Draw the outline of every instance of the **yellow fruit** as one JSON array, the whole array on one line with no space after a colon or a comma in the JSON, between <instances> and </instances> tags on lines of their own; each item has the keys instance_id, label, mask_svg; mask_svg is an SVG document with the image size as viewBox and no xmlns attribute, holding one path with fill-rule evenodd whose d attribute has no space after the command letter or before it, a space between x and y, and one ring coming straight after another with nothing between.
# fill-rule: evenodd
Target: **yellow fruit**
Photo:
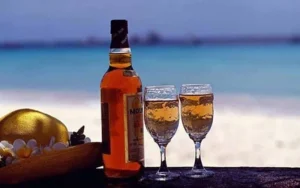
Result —
<instances>
[{"instance_id":1,"label":"yellow fruit","mask_svg":"<svg viewBox=\"0 0 300 188\"><path fill-rule=\"evenodd\" d=\"M43 146L48 145L52 136L56 137L55 138L55 142L62 142L67 144L69 139L68 131L66 126L62 122L55 118L49 115L39 111L31 109L20 109L10 113L6 115L0 119L0 141L5 140L12 144L16 139L22 139L26 142L31 139L36 139L38 146Z\"/></svg>"}]
</instances>

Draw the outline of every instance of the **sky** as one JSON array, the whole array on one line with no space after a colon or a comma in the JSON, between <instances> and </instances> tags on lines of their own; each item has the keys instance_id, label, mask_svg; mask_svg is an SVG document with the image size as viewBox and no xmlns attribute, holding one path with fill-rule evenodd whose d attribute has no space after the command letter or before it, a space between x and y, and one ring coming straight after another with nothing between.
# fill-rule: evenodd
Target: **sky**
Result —
<instances>
[{"instance_id":1,"label":"sky","mask_svg":"<svg viewBox=\"0 0 300 188\"><path fill-rule=\"evenodd\" d=\"M203 37L224 36L265 35L282 35L287 36L300 34L300 0L153 0L149 1L137 0L59 0L44 1L40 0L0 0L0 42L8 41L37 40L48 40L46 41L65 39L84 39L91 36L102 38L110 38L109 28L111 19L127 19L129 22L129 29L130 35L137 34L143 36L153 29L165 37L182 37L192 34Z\"/></svg>"}]
</instances>

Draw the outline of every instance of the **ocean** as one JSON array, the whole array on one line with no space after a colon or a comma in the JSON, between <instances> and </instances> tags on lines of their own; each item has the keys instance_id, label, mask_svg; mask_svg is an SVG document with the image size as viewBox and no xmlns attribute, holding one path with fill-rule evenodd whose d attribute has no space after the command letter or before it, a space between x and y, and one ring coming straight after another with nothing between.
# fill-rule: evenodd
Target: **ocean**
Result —
<instances>
[{"instance_id":1,"label":"ocean","mask_svg":"<svg viewBox=\"0 0 300 188\"><path fill-rule=\"evenodd\" d=\"M285 95L300 96L300 87L295 86L300 77L298 73L300 66L300 45L240 45L222 46L206 45L204 46L140 46L132 47L132 51L133 55L132 59L134 68L139 74L142 79L144 85L167 84L173 84L178 87L183 83L211 83L216 93L240 93L274 95L280 96ZM104 47L95 48L82 48L32 49L4 51L0 51L1 72L0 79L1 88L44 89L59 90L64 89L77 91L98 92L98 88L99 82L103 74L107 70L108 64L108 48Z\"/></svg>"},{"instance_id":2,"label":"ocean","mask_svg":"<svg viewBox=\"0 0 300 188\"><path fill-rule=\"evenodd\" d=\"M181 84L188 83L208 83L212 85L215 96L215 114L212 128L202 143L202 158L204 166L288 166L295 167L300 166L300 113L300 88L299 84L300 76L300 45L280 44L276 45L213 45L191 46L132 46L132 62L134 68L140 76L144 85L174 84L179 89ZM30 107L47 113L62 120L72 132L86 124L86 134L94 141L101 141L101 128L99 94L99 83L108 66L108 46L93 48L55 48L0 50L0 116L4 115L9 112L18 108ZM169 166L192 166L194 158L194 146L180 123L179 128L167 148L167 162ZM146 166L159 166L160 159L158 147L145 129L145 154Z\"/></svg>"}]
</instances>

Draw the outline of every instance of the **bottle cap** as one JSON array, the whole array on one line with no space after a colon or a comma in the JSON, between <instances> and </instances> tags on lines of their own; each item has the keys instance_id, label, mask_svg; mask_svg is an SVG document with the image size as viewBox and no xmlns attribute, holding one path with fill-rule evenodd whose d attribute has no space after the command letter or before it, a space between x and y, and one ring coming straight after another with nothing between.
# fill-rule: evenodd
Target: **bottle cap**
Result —
<instances>
[{"instance_id":1,"label":"bottle cap","mask_svg":"<svg viewBox=\"0 0 300 188\"><path fill-rule=\"evenodd\" d=\"M117 33L119 34L121 33L128 34L128 24L127 20L111 20L111 32L109 33L113 34Z\"/></svg>"}]
</instances>

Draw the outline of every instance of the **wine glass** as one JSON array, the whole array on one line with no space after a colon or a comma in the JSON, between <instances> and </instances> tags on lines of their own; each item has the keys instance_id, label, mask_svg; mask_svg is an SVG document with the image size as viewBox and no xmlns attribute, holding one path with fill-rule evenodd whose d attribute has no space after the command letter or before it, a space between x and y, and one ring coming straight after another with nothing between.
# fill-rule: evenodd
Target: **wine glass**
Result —
<instances>
[{"instance_id":1,"label":"wine glass","mask_svg":"<svg viewBox=\"0 0 300 188\"><path fill-rule=\"evenodd\" d=\"M159 170L154 174L150 174L148 177L150 180L161 181L173 180L179 177L179 174L171 172L168 169L166 161L166 148L168 144L172 138L175 134L177 130L179 122L179 102L177 93L174 85L161 85L159 86L149 86L145 88L144 95L144 118L146 127L148 131L154 140L158 145L160 149L161 158L161 162Z\"/></svg>"},{"instance_id":2,"label":"wine glass","mask_svg":"<svg viewBox=\"0 0 300 188\"><path fill-rule=\"evenodd\" d=\"M194 167L189 171L183 174L185 177L192 178L203 178L212 176L214 173L205 169L202 164L201 158L201 154L200 149L202 140L204 139L211 128L213 121L214 111L213 104L214 96L212 90L211 84L182 84L180 94L179 96L181 104L181 118L185 131L194 142L195 146L195 158Z\"/></svg>"}]
</instances>

